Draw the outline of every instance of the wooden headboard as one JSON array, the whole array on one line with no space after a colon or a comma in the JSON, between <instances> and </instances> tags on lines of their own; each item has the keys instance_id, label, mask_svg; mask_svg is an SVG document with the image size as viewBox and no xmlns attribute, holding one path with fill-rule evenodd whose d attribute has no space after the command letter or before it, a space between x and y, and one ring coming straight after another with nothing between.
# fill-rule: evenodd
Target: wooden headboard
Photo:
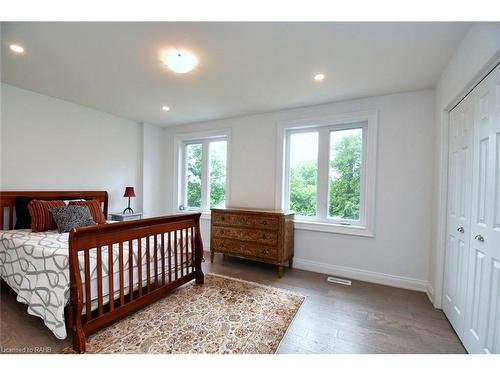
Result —
<instances>
[{"instance_id":1,"label":"wooden headboard","mask_svg":"<svg viewBox=\"0 0 500 375\"><path fill-rule=\"evenodd\" d=\"M5 229L12 230L14 227L15 198L21 196L30 197L34 199L44 200L67 199L84 199L88 200L93 199L98 200L101 204L105 217L107 217L108 209L108 193L105 191L0 191L0 231ZM4 221L6 212L6 210L8 219ZM8 224L6 228L4 224Z\"/></svg>"}]
</instances>

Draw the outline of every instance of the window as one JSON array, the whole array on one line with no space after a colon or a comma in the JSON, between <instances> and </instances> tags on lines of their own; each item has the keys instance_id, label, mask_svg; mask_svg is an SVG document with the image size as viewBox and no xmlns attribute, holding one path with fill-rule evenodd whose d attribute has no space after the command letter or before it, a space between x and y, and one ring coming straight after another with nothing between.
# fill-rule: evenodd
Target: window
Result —
<instances>
[{"instance_id":1,"label":"window","mask_svg":"<svg viewBox=\"0 0 500 375\"><path fill-rule=\"evenodd\" d=\"M290 203L289 208L294 211L298 216L315 217L317 213L317 185L318 153L318 132L299 132L290 134L290 170L289 175L290 187Z\"/></svg>"},{"instance_id":2,"label":"window","mask_svg":"<svg viewBox=\"0 0 500 375\"><path fill-rule=\"evenodd\" d=\"M179 210L189 210L208 211L212 208L221 207L225 207L227 192L227 155L228 139L226 135L216 135L203 138L189 138L179 140L179 181L178 204Z\"/></svg>"},{"instance_id":3,"label":"window","mask_svg":"<svg viewBox=\"0 0 500 375\"><path fill-rule=\"evenodd\" d=\"M355 128L344 130L336 130L330 131L329 163L328 184L329 191L328 196L328 217L334 219L359 222L360 218L361 178L363 132L361 128Z\"/></svg>"},{"instance_id":4,"label":"window","mask_svg":"<svg viewBox=\"0 0 500 375\"><path fill-rule=\"evenodd\" d=\"M201 192L202 184L201 180L202 174L202 144L186 144L185 148L186 160L186 197L187 207L194 208L202 208L201 202L202 196Z\"/></svg>"},{"instance_id":5,"label":"window","mask_svg":"<svg viewBox=\"0 0 500 375\"><path fill-rule=\"evenodd\" d=\"M221 140L217 141L209 142L209 158L210 180L209 182L210 186L210 208L221 207L225 207L226 187L226 173L227 151L227 140Z\"/></svg>"},{"instance_id":6,"label":"window","mask_svg":"<svg viewBox=\"0 0 500 375\"><path fill-rule=\"evenodd\" d=\"M284 141L284 148L279 153L284 156L279 166L283 171L281 182L278 186L282 208L294 211L296 216L296 228L373 236L374 222L375 179L376 157L376 113L364 113L327 119L288 124L282 124L281 129Z\"/></svg>"}]
</instances>

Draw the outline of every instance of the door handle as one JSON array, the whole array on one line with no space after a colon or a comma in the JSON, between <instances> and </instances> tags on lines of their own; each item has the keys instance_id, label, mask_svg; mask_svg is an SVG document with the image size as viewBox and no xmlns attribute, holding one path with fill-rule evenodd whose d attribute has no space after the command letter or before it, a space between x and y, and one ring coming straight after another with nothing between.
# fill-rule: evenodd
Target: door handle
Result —
<instances>
[{"instance_id":1,"label":"door handle","mask_svg":"<svg viewBox=\"0 0 500 375\"><path fill-rule=\"evenodd\" d=\"M463 234L464 232L464 228L463 227L459 227L458 226L457 231Z\"/></svg>"},{"instance_id":2,"label":"door handle","mask_svg":"<svg viewBox=\"0 0 500 375\"><path fill-rule=\"evenodd\" d=\"M481 242L484 242L484 237L480 234L479 234L475 236L475 239Z\"/></svg>"}]
</instances>

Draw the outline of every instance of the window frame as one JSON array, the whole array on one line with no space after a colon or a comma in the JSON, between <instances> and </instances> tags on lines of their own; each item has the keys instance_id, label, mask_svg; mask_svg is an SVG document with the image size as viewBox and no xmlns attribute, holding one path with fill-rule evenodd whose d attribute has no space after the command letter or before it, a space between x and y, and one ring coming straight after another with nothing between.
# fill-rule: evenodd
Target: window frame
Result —
<instances>
[{"instance_id":1,"label":"window frame","mask_svg":"<svg viewBox=\"0 0 500 375\"><path fill-rule=\"evenodd\" d=\"M377 111L362 111L358 112L322 117L285 121L278 124L278 144L277 170L276 195L276 208L288 210L290 206L290 135L318 131L318 162L316 212L316 217L295 216L295 228L300 229L373 237L375 233L376 166L377 162L377 141L378 115ZM328 216L329 182L330 138L330 131L353 129L362 127L362 163L360 197L360 220L337 219Z\"/></svg>"},{"instance_id":2,"label":"window frame","mask_svg":"<svg viewBox=\"0 0 500 375\"><path fill-rule=\"evenodd\" d=\"M316 212L316 216L307 216L295 215L300 221L323 222L333 224L344 225L365 226L365 219L364 210L365 198L363 193L366 183L366 144L367 122L355 123L339 125L322 126L294 129L290 129L286 131L286 139L285 143L286 151L286 164L284 202L284 206L289 210L290 204L291 187L290 174L290 162L291 144L290 139L292 135L297 134L314 132L318 133L317 181ZM360 205L359 220L334 218L329 216L329 202L330 188L329 171L331 144L330 143L330 133L336 131L349 130L351 129L362 129L362 155L360 197Z\"/></svg>"},{"instance_id":3,"label":"window frame","mask_svg":"<svg viewBox=\"0 0 500 375\"><path fill-rule=\"evenodd\" d=\"M177 150L176 155L176 178L177 182L174 194L175 211L181 212L192 211L200 211L206 215L210 213L210 174L209 151L209 143L224 140L226 141L226 179L225 200L227 205L230 194L229 186L230 156L230 133L229 129L215 131L175 134L175 141ZM202 150L201 194L201 208L187 206L187 163L186 152L187 146L192 144L201 144ZM181 205L185 206L183 210L179 209Z\"/></svg>"}]
</instances>

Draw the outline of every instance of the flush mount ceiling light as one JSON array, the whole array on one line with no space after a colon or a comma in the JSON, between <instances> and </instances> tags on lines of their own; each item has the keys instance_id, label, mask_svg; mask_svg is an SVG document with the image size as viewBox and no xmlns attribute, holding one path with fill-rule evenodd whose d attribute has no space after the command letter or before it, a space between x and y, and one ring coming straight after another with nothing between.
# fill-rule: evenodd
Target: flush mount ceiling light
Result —
<instances>
[{"instance_id":1,"label":"flush mount ceiling light","mask_svg":"<svg viewBox=\"0 0 500 375\"><path fill-rule=\"evenodd\" d=\"M325 75L322 73L318 73L314 76L314 80L317 81L321 81L325 79Z\"/></svg>"},{"instance_id":2,"label":"flush mount ceiling light","mask_svg":"<svg viewBox=\"0 0 500 375\"><path fill-rule=\"evenodd\" d=\"M168 111L170 110L170 107L166 105L164 105L163 107L162 105L162 110L167 112Z\"/></svg>"},{"instance_id":3,"label":"flush mount ceiling light","mask_svg":"<svg viewBox=\"0 0 500 375\"><path fill-rule=\"evenodd\" d=\"M164 64L173 71L180 74L188 73L196 67L198 63L197 57L185 50L169 50L163 59Z\"/></svg>"},{"instance_id":4,"label":"flush mount ceiling light","mask_svg":"<svg viewBox=\"0 0 500 375\"><path fill-rule=\"evenodd\" d=\"M24 52L24 48L21 46L17 44L11 44L10 47L11 51L15 52L16 53L20 54Z\"/></svg>"}]
</instances>

